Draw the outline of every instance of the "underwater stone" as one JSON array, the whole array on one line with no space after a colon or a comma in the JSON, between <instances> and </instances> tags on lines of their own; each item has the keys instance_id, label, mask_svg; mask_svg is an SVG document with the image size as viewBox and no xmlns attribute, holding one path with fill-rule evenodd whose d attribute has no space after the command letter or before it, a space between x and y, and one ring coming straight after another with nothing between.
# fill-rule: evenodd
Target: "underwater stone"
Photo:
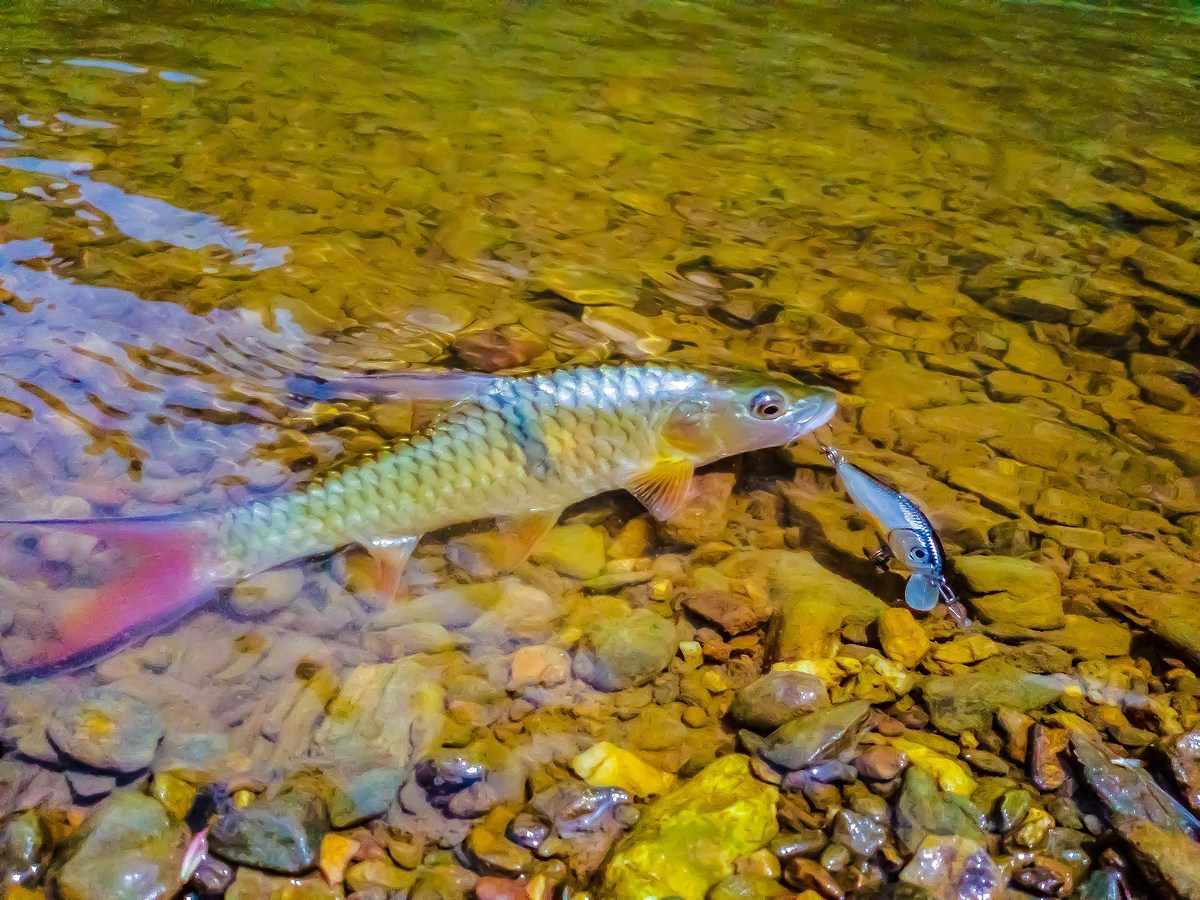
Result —
<instances>
[{"instance_id":1,"label":"underwater stone","mask_svg":"<svg viewBox=\"0 0 1200 900\"><path fill-rule=\"evenodd\" d=\"M231 862L282 873L300 874L314 867L317 862L322 839L328 829L325 803L312 789L301 786L286 788L274 797L255 801L243 809L235 810L218 818L211 828L208 839L211 850Z\"/></svg>"},{"instance_id":2,"label":"underwater stone","mask_svg":"<svg viewBox=\"0 0 1200 900\"><path fill-rule=\"evenodd\" d=\"M958 675L932 677L925 682L922 689L932 723L942 733L956 735L968 730L985 730L990 729L994 713L1002 706L1025 712L1047 705L1061 695L1062 689L1053 679L1024 672L1004 663L991 662L970 672Z\"/></svg>"},{"instance_id":3,"label":"underwater stone","mask_svg":"<svg viewBox=\"0 0 1200 900\"><path fill-rule=\"evenodd\" d=\"M171 824L163 807L155 799L130 791L123 791L109 798L90 815L62 848L61 856L65 861L54 879L61 900L164 900L175 895L181 885L181 867L188 839L186 829Z\"/></svg>"},{"instance_id":4,"label":"underwater stone","mask_svg":"<svg viewBox=\"0 0 1200 900\"><path fill-rule=\"evenodd\" d=\"M959 836L931 835L920 844L914 857L899 875L901 881L926 889L937 900L958 900L969 897L973 900L999 900L1004 894L1007 880L1002 870L990 857L980 842Z\"/></svg>"},{"instance_id":5,"label":"underwater stone","mask_svg":"<svg viewBox=\"0 0 1200 900\"><path fill-rule=\"evenodd\" d=\"M382 816L386 813L395 799L404 777L399 770L388 768L375 768L362 773L342 784L336 785L329 798L329 812L331 824L336 828L345 828Z\"/></svg>"},{"instance_id":6,"label":"underwater stone","mask_svg":"<svg viewBox=\"0 0 1200 900\"><path fill-rule=\"evenodd\" d=\"M598 690L617 691L645 683L665 669L675 655L678 645L673 624L648 610L638 609L625 616L603 619L593 623L576 652L573 667L574 674Z\"/></svg>"},{"instance_id":7,"label":"underwater stone","mask_svg":"<svg viewBox=\"0 0 1200 900\"><path fill-rule=\"evenodd\" d=\"M752 777L748 757L734 754L718 759L681 787L648 806L635 828L617 845L603 875L604 895L612 900L643 900L647 897L678 897L682 900L703 900L712 886L732 873L733 861L762 847L777 833L776 810L778 790Z\"/></svg>"},{"instance_id":8,"label":"underwater stone","mask_svg":"<svg viewBox=\"0 0 1200 900\"><path fill-rule=\"evenodd\" d=\"M141 699L110 687L91 689L55 710L46 728L47 735L60 752L91 767L111 772L134 773L149 767L164 733L164 723L158 711Z\"/></svg>"},{"instance_id":9,"label":"underwater stone","mask_svg":"<svg viewBox=\"0 0 1200 900\"><path fill-rule=\"evenodd\" d=\"M828 691L823 681L816 676L807 673L787 671L768 672L738 691L729 710L730 715L737 724L753 729L764 730L777 728L796 716L829 706Z\"/></svg>"},{"instance_id":10,"label":"underwater stone","mask_svg":"<svg viewBox=\"0 0 1200 900\"><path fill-rule=\"evenodd\" d=\"M805 770L836 757L856 742L870 712L870 704L863 700L841 704L796 718L782 726L767 737L758 754L772 764L789 771Z\"/></svg>"},{"instance_id":11,"label":"underwater stone","mask_svg":"<svg viewBox=\"0 0 1200 900\"><path fill-rule=\"evenodd\" d=\"M606 561L604 539L599 529L583 524L570 524L552 529L534 548L531 557L535 562L549 566L564 575L583 580L597 577L603 569Z\"/></svg>"},{"instance_id":12,"label":"underwater stone","mask_svg":"<svg viewBox=\"0 0 1200 900\"><path fill-rule=\"evenodd\" d=\"M907 607L889 607L880 612L877 625L881 647L888 658L909 668L915 667L929 651L931 643L925 632Z\"/></svg>"}]
</instances>

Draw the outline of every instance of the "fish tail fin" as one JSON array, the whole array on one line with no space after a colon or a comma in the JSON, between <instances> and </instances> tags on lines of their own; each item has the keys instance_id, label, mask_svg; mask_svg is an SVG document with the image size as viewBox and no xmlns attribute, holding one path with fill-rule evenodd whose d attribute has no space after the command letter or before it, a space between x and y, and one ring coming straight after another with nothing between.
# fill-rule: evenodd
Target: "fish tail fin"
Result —
<instances>
[{"instance_id":1,"label":"fish tail fin","mask_svg":"<svg viewBox=\"0 0 1200 900\"><path fill-rule=\"evenodd\" d=\"M58 605L53 597L38 609L38 635L25 643L15 660L4 654L3 678L17 680L85 666L134 640L182 618L206 601L220 584L221 550L213 520L191 517L148 517L144 518L78 519L0 522L0 532L42 534L62 532L96 539L94 552L115 551L119 561L113 572L99 576L95 588L72 592L74 602L59 610L45 607Z\"/></svg>"}]
</instances>

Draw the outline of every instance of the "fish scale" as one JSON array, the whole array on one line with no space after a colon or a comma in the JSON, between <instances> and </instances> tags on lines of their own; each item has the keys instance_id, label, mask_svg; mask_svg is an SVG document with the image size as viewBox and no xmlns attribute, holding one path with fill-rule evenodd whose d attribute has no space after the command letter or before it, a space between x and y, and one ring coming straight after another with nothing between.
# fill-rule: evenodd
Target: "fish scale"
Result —
<instances>
[{"instance_id":1,"label":"fish scale","mask_svg":"<svg viewBox=\"0 0 1200 900\"><path fill-rule=\"evenodd\" d=\"M651 465L658 450L657 430L670 405L699 381L696 373L649 366L575 370L511 380L494 394L461 403L422 434L361 466L328 476L317 486L270 502L228 512L219 527L226 555L244 572L260 570L296 556L324 552L349 543L384 536L419 535L460 521L472 510L486 510L489 515L510 516L565 506L580 497L621 487L632 470Z\"/></svg>"}]
</instances>

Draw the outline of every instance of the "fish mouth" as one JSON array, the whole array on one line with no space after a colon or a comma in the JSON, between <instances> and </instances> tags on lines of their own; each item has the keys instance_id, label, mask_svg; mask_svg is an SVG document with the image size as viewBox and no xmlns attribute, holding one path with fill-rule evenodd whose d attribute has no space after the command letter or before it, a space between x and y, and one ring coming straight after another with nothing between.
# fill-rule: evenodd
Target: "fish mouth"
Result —
<instances>
[{"instance_id":1,"label":"fish mouth","mask_svg":"<svg viewBox=\"0 0 1200 900\"><path fill-rule=\"evenodd\" d=\"M837 394L830 389L813 387L809 389L813 392L798 404L799 408L795 411L796 419L796 427L791 440L794 441L827 423L833 417L837 410Z\"/></svg>"}]
</instances>

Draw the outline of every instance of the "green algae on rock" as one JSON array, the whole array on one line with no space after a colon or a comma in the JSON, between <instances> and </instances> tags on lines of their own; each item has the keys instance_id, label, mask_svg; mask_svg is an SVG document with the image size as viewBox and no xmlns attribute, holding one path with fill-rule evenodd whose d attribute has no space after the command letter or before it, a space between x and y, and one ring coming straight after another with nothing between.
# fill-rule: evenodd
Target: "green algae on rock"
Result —
<instances>
[{"instance_id":1,"label":"green algae on rock","mask_svg":"<svg viewBox=\"0 0 1200 900\"><path fill-rule=\"evenodd\" d=\"M673 623L648 610L638 609L629 614L595 621L586 632L574 659L573 668L575 675L601 691L616 691L645 683L665 669L677 652L678 644Z\"/></svg>"},{"instance_id":2,"label":"green algae on rock","mask_svg":"<svg viewBox=\"0 0 1200 900\"><path fill-rule=\"evenodd\" d=\"M713 762L687 783L647 807L635 828L617 845L603 875L604 895L612 900L652 900L678 897L684 900L703 900L712 886L733 872L733 861L764 846L777 832L776 812L779 790L756 779L751 773L748 756L730 755Z\"/></svg>"},{"instance_id":3,"label":"green algae on rock","mask_svg":"<svg viewBox=\"0 0 1200 900\"><path fill-rule=\"evenodd\" d=\"M171 824L164 808L153 798L131 791L121 791L97 807L59 851L60 866L53 876L58 893L64 900L96 900L101 897L113 900L166 900L176 894L182 884L181 869L188 838L186 828Z\"/></svg>"},{"instance_id":4,"label":"green algae on rock","mask_svg":"<svg viewBox=\"0 0 1200 900\"><path fill-rule=\"evenodd\" d=\"M987 662L966 674L928 678L922 687L932 723L942 732L956 735L964 731L990 728L993 715L1002 706L1025 712L1047 705L1062 694L1062 685L1054 679L1024 672L1002 662Z\"/></svg>"},{"instance_id":5,"label":"green algae on rock","mask_svg":"<svg viewBox=\"0 0 1200 900\"><path fill-rule=\"evenodd\" d=\"M284 874L301 874L317 865L321 841L328 829L326 806L322 798L311 788L305 785L287 786L274 797L256 800L243 809L235 810L217 819L210 831L208 841L213 852L230 861Z\"/></svg>"},{"instance_id":6,"label":"green algae on rock","mask_svg":"<svg viewBox=\"0 0 1200 900\"><path fill-rule=\"evenodd\" d=\"M855 744L871 710L870 704L865 701L853 701L821 709L792 719L767 736L759 752L764 759L782 769L790 771L804 770L833 759Z\"/></svg>"}]
</instances>

